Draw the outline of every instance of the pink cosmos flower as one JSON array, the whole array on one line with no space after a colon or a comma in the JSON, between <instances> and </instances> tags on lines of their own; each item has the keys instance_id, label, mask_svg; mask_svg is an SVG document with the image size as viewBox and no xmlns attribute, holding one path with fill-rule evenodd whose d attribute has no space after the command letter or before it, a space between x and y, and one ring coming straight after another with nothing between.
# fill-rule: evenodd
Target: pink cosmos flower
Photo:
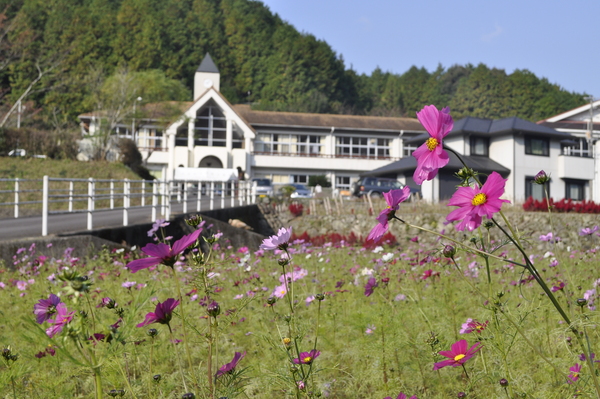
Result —
<instances>
[{"instance_id":1,"label":"pink cosmos flower","mask_svg":"<svg viewBox=\"0 0 600 399\"><path fill-rule=\"evenodd\" d=\"M580 236L591 235L600 229L598 225L596 225L591 228L582 228L579 233Z\"/></svg>"},{"instance_id":2,"label":"pink cosmos flower","mask_svg":"<svg viewBox=\"0 0 600 399\"><path fill-rule=\"evenodd\" d=\"M396 399L407 399L407 395L401 392L400 393ZM416 395L414 395L409 398L411 399L418 399ZM389 397L383 398L386 399L392 399L392 398L388 396Z\"/></svg>"},{"instance_id":3,"label":"pink cosmos flower","mask_svg":"<svg viewBox=\"0 0 600 399\"><path fill-rule=\"evenodd\" d=\"M282 285L276 287L273 292L273 296L277 297L278 298L283 298L287 292L287 289L286 284L282 284Z\"/></svg>"},{"instance_id":4,"label":"pink cosmos flower","mask_svg":"<svg viewBox=\"0 0 600 399\"><path fill-rule=\"evenodd\" d=\"M149 243L141 251L150 256L149 258L139 259L128 263L127 267L133 273L162 263L167 266L173 267L179 255L188 247L196 241L201 233L202 229L198 229L192 233L184 236L179 240L174 243L172 247L163 243L155 244Z\"/></svg>"},{"instance_id":5,"label":"pink cosmos flower","mask_svg":"<svg viewBox=\"0 0 600 399\"><path fill-rule=\"evenodd\" d=\"M449 157L447 153L443 148L443 138L453 129L453 120L451 116L449 107L445 107L440 112L433 104L425 107L417 113L417 118L429 133L431 137L412 154L417 159L417 167L413 176L415 183L420 185L426 180L433 180L439 169L447 165L449 161Z\"/></svg>"},{"instance_id":6,"label":"pink cosmos flower","mask_svg":"<svg viewBox=\"0 0 600 399\"><path fill-rule=\"evenodd\" d=\"M581 369L581 365L580 365L577 363L569 369L571 373L568 376L569 380L568 383L571 384L579 379Z\"/></svg>"},{"instance_id":7,"label":"pink cosmos flower","mask_svg":"<svg viewBox=\"0 0 600 399\"><path fill-rule=\"evenodd\" d=\"M465 323L463 323L459 332L461 334L466 334L474 332L479 333L481 333L487 326L489 322L490 321L484 321L486 322L482 323L476 320L469 318L468 318Z\"/></svg>"},{"instance_id":8,"label":"pink cosmos flower","mask_svg":"<svg viewBox=\"0 0 600 399\"><path fill-rule=\"evenodd\" d=\"M65 304L61 302L56 307L56 314L54 319L50 319L46 320L53 325L46 330L46 334L51 338L62 331L65 325L67 325L73 318L74 312L69 312Z\"/></svg>"},{"instance_id":9,"label":"pink cosmos flower","mask_svg":"<svg viewBox=\"0 0 600 399\"><path fill-rule=\"evenodd\" d=\"M373 241L374 243L378 243L388 229L388 221L395 217L395 213L399 208L399 204L407 199L410 195L410 188L406 185L404 188L390 191L386 193L383 193L383 195L388 207L381 211L377 219L379 223L372 229L367 238L367 241Z\"/></svg>"},{"instance_id":10,"label":"pink cosmos flower","mask_svg":"<svg viewBox=\"0 0 600 399\"><path fill-rule=\"evenodd\" d=\"M378 287L378 284L376 279L372 277L372 278L369 279L366 284L365 287L364 295L368 297L373 293L375 288Z\"/></svg>"},{"instance_id":11,"label":"pink cosmos flower","mask_svg":"<svg viewBox=\"0 0 600 399\"><path fill-rule=\"evenodd\" d=\"M460 223L455 228L460 231L466 228L471 231L478 227L482 221L482 215L492 219L494 214L500 211L502 203L511 201L499 199L504 193L504 189L507 179L503 179L497 172L492 172L481 188L477 187L459 187L450 200L447 206L458 206L459 208L452 211L447 217L447 221L455 221L460 220Z\"/></svg>"},{"instance_id":12,"label":"pink cosmos flower","mask_svg":"<svg viewBox=\"0 0 600 399\"><path fill-rule=\"evenodd\" d=\"M180 302L172 298L170 298L162 302L157 304L154 312L150 312L146 315L145 320L141 323L137 324L137 327L143 327L149 324L156 323L165 324L169 324L172 317L173 310L177 307Z\"/></svg>"},{"instance_id":13,"label":"pink cosmos flower","mask_svg":"<svg viewBox=\"0 0 600 399\"><path fill-rule=\"evenodd\" d=\"M260 246L260 250L274 250L278 249L285 250L288 246L292 231L292 228L287 229L282 227L277 234L263 240L262 244Z\"/></svg>"},{"instance_id":14,"label":"pink cosmos flower","mask_svg":"<svg viewBox=\"0 0 600 399\"><path fill-rule=\"evenodd\" d=\"M37 323L42 324L56 313L56 308L61 302L60 298L54 294L50 294L49 299L40 299L34 306L34 315L35 313Z\"/></svg>"},{"instance_id":15,"label":"pink cosmos flower","mask_svg":"<svg viewBox=\"0 0 600 399\"><path fill-rule=\"evenodd\" d=\"M320 351L314 349L309 352L301 352L298 358L293 359L294 364L310 364L320 355Z\"/></svg>"},{"instance_id":16,"label":"pink cosmos flower","mask_svg":"<svg viewBox=\"0 0 600 399\"><path fill-rule=\"evenodd\" d=\"M246 354L246 352L243 353L239 352L235 352L234 356L232 361L220 367L215 376L216 377L218 377L225 374L230 373L230 374L234 372L235 368L239 362Z\"/></svg>"},{"instance_id":17,"label":"pink cosmos flower","mask_svg":"<svg viewBox=\"0 0 600 399\"><path fill-rule=\"evenodd\" d=\"M439 354L448 358L448 359L434 364L433 370L437 370L447 366L457 367L462 365L475 355L480 348L480 342L475 343L474 345L469 348L467 341L463 339L456 342L452 345L450 351L440 351Z\"/></svg>"}]
</instances>

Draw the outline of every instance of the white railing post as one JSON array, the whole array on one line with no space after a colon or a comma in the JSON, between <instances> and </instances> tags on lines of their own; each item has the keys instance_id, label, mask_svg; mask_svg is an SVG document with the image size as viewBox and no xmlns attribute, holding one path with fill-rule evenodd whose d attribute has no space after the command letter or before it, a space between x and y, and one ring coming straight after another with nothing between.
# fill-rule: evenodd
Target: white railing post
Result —
<instances>
[{"instance_id":1,"label":"white railing post","mask_svg":"<svg viewBox=\"0 0 600 399\"><path fill-rule=\"evenodd\" d=\"M235 207L235 193L236 195L235 188L235 183L234 181L230 181L229 183L231 199L231 207Z\"/></svg>"},{"instance_id":2,"label":"white railing post","mask_svg":"<svg viewBox=\"0 0 600 399\"><path fill-rule=\"evenodd\" d=\"M48 236L48 207L49 201L48 197L49 193L49 179L46 174L43 178L42 202L42 236Z\"/></svg>"},{"instance_id":3,"label":"white railing post","mask_svg":"<svg viewBox=\"0 0 600 399\"><path fill-rule=\"evenodd\" d=\"M174 182L174 186L176 190L177 194L177 202L180 203L181 203L181 198L182 198L181 194L181 190L179 188L179 182L175 181L177 182Z\"/></svg>"},{"instance_id":4,"label":"white railing post","mask_svg":"<svg viewBox=\"0 0 600 399\"><path fill-rule=\"evenodd\" d=\"M14 217L17 218L19 217L19 178L16 178L15 180L14 193L14 200L15 204L14 211Z\"/></svg>"},{"instance_id":5,"label":"white railing post","mask_svg":"<svg viewBox=\"0 0 600 399\"><path fill-rule=\"evenodd\" d=\"M114 181L115 180L111 179L110 184L110 209L114 209Z\"/></svg>"},{"instance_id":6,"label":"white railing post","mask_svg":"<svg viewBox=\"0 0 600 399\"><path fill-rule=\"evenodd\" d=\"M87 228L88 230L92 230L93 226L93 221L94 199L94 190L95 192L94 182L93 178L89 178L88 183L88 200L87 223Z\"/></svg>"},{"instance_id":7,"label":"white railing post","mask_svg":"<svg viewBox=\"0 0 600 399\"><path fill-rule=\"evenodd\" d=\"M166 202L165 204L166 198L166 193L165 195L166 187L166 181L162 180L164 181L160 181L160 195L161 209L160 213L163 217L166 213Z\"/></svg>"},{"instance_id":8,"label":"white railing post","mask_svg":"<svg viewBox=\"0 0 600 399\"><path fill-rule=\"evenodd\" d=\"M124 226L128 226L128 209L130 205L130 184L129 179L125 178L124 181L123 190L124 194L123 203L123 224Z\"/></svg>"},{"instance_id":9,"label":"white railing post","mask_svg":"<svg viewBox=\"0 0 600 399\"><path fill-rule=\"evenodd\" d=\"M158 195L158 180L157 180L153 183L152 202L152 220L154 223L157 219L157 215Z\"/></svg>"},{"instance_id":10,"label":"white railing post","mask_svg":"<svg viewBox=\"0 0 600 399\"><path fill-rule=\"evenodd\" d=\"M210 182L210 202L209 209L212 210L214 209L214 194L215 190L214 186L215 186L214 182Z\"/></svg>"},{"instance_id":11,"label":"white railing post","mask_svg":"<svg viewBox=\"0 0 600 399\"><path fill-rule=\"evenodd\" d=\"M145 181L142 181L141 190L141 205L142 207L145 206Z\"/></svg>"},{"instance_id":12,"label":"white railing post","mask_svg":"<svg viewBox=\"0 0 600 399\"><path fill-rule=\"evenodd\" d=\"M171 210L171 190L170 185L169 183L165 181L166 201L166 207L165 218L166 220L170 220Z\"/></svg>"},{"instance_id":13,"label":"white railing post","mask_svg":"<svg viewBox=\"0 0 600 399\"><path fill-rule=\"evenodd\" d=\"M220 209L224 209L225 207L225 202L226 186L226 182L221 182L221 202Z\"/></svg>"},{"instance_id":14,"label":"white railing post","mask_svg":"<svg viewBox=\"0 0 600 399\"><path fill-rule=\"evenodd\" d=\"M187 202L188 198L187 193L187 181L184 181L183 186L183 214L187 214Z\"/></svg>"},{"instance_id":15,"label":"white railing post","mask_svg":"<svg viewBox=\"0 0 600 399\"><path fill-rule=\"evenodd\" d=\"M74 183L75 182L71 181L69 183L69 204L68 208L69 212L72 212L73 210L73 199Z\"/></svg>"},{"instance_id":16,"label":"white railing post","mask_svg":"<svg viewBox=\"0 0 600 399\"><path fill-rule=\"evenodd\" d=\"M199 180L198 184L197 197L197 211L198 213L201 209L201 190L202 184Z\"/></svg>"}]
</instances>

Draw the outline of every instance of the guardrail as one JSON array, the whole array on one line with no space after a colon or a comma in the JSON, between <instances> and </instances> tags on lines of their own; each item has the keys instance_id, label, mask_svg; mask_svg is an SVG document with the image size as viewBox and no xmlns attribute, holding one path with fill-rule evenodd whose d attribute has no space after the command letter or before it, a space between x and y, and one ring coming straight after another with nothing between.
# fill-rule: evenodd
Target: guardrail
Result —
<instances>
[{"instance_id":1,"label":"guardrail","mask_svg":"<svg viewBox=\"0 0 600 399\"><path fill-rule=\"evenodd\" d=\"M48 235L48 219L50 215L63 214L87 213L87 230L93 229L93 217L96 213L113 210L123 210L123 226L129 224L129 212L134 209L150 208L152 221L156 221L159 215L166 219L170 219L172 202L182 203L182 213L188 213L193 207L188 203L195 198L195 211L200 212L203 206L202 202L208 200L208 209L213 210L218 204L222 208L255 203L257 197L252 191L250 181L231 181L217 182L178 180L167 181L161 180L148 181L123 179L72 179L44 176L43 179L0 179L0 208L14 207L14 218L23 217L22 213L42 215L42 236Z\"/></svg>"}]
</instances>

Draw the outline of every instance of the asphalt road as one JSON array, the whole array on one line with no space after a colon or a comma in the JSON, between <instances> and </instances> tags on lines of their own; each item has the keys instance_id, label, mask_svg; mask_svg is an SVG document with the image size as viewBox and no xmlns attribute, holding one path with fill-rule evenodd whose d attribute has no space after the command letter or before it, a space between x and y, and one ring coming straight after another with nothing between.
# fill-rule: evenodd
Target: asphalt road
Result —
<instances>
[{"instance_id":1,"label":"asphalt road","mask_svg":"<svg viewBox=\"0 0 600 399\"><path fill-rule=\"evenodd\" d=\"M42 235L42 215L30 217L6 219L0 219L0 241L39 237ZM79 232L87 230L87 213L78 213L48 215L48 235ZM93 229L109 228L123 225L123 210L98 210L93 213ZM128 225L148 223L152 222L152 205L141 208L129 209L128 214ZM171 215L184 213L184 203L173 200L171 204ZM195 197L187 200L187 213L197 212L197 202ZM203 197L201 201L201 210L210 210L210 198ZM220 196L214 200L213 209L220 209L222 204ZM231 199L226 197L224 209L232 206ZM157 218L164 218L160 213L160 207L157 207ZM241 204L236 200L234 206L238 206Z\"/></svg>"}]
</instances>

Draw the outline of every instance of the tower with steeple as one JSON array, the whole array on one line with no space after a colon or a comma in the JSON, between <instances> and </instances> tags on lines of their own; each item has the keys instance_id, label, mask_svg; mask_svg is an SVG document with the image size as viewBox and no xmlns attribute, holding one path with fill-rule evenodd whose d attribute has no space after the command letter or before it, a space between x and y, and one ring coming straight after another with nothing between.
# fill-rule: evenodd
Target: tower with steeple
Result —
<instances>
[{"instance_id":1,"label":"tower with steeple","mask_svg":"<svg viewBox=\"0 0 600 399\"><path fill-rule=\"evenodd\" d=\"M194 101L199 98L199 96L211 87L218 91L220 90L220 73L209 53L207 53L196 71L194 81Z\"/></svg>"}]
</instances>

